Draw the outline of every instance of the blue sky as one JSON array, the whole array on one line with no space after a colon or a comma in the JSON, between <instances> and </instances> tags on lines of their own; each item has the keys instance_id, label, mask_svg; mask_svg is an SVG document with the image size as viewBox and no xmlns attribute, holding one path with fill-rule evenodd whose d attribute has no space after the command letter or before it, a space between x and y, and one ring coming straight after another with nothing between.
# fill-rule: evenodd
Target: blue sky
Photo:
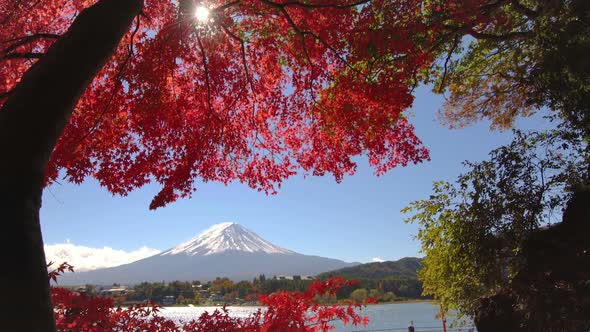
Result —
<instances>
[{"instance_id":1,"label":"blue sky","mask_svg":"<svg viewBox=\"0 0 590 332\"><path fill-rule=\"evenodd\" d=\"M41 222L45 244L69 243L92 248L108 247L125 251L133 251L145 246L160 250L165 250L196 235L213 224L228 221L237 222L277 245L302 253L341 259L347 261L368 262L377 257L392 261L407 256L419 256L419 245L413 238L417 231L415 225L406 225L400 210L411 201L428 197L433 181L454 179L462 170L461 161L466 160L483 160L490 150L511 140L511 132L490 132L488 123L483 122L465 129L451 130L437 122L436 113L443 101L442 97L431 93L427 87L417 89L411 121L415 126L417 134L431 151L431 162L394 169L384 176L376 177L365 160L360 160L357 173L344 179L342 183L337 184L332 177L295 177L285 182L278 195L268 196L237 183L227 186L217 183L200 184L192 199L182 200L155 211L148 211L148 205L158 189L157 185L147 186L135 191L127 197L113 196L91 179L79 185L65 183L45 189L41 214ZM517 122L517 128L532 129L547 127L549 123L539 116Z\"/></svg>"}]
</instances>

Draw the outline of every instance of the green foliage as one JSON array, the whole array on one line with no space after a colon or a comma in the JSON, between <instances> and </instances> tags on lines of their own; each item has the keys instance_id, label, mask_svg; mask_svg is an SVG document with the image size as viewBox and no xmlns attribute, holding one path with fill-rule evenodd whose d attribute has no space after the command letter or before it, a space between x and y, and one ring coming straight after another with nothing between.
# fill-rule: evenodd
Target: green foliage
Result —
<instances>
[{"instance_id":1,"label":"green foliage","mask_svg":"<svg viewBox=\"0 0 590 332\"><path fill-rule=\"evenodd\" d=\"M314 299L315 303L322 305L330 305L338 303L338 299L336 295L327 293L326 293L322 295L316 295Z\"/></svg>"},{"instance_id":2,"label":"green foliage","mask_svg":"<svg viewBox=\"0 0 590 332\"><path fill-rule=\"evenodd\" d=\"M590 3L586 0L565 1L563 5L552 5L550 15L539 16L539 27L535 41L539 51L539 56L535 66L530 73L530 80L535 88L530 97L531 103L541 106L546 106L559 111L562 117L573 127L584 132L586 139L590 139L590 75L590 13Z\"/></svg>"},{"instance_id":3,"label":"green foliage","mask_svg":"<svg viewBox=\"0 0 590 332\"><path fill-rule=\"evenodd\" d=\"M497 276L500 266L494 262L480 262L474 258L478 249L465 239L481 236L476 228L474 223L462 222L462 216L452 208L452 199L456 194L449 183L439 182L434 185L434 192L428 200L414 202L401 212L407 213L413 211L417 212L406 221L411 222L416 222L421 226L417 238L422 242L422 250L426 255L423 262L424 266L419 273L419 277L423 284L423 294L434 296L445 308L458 310L462 313L474 314L475 300L491 289L500 286L491 275ZM484 284L485 280L492 279L492 283Z\"/></svg>"},{"instance_id":4,"label":"green foliage","mask_svg":"<svg viewBox=\"0 0 590 332\"><path fill-rule=\"evenodd\" d=\"M381 296L380 301L385 302L390 302L398 299L398 297L392 292L387 292Z\"/></svg>"},{"instance_id":5,"label":"green foliage","mask_svg":"<svg viewBox=\"0 0 590 332\"><path fill-rule=\"evenodd\" d=\"M165 296L173 296L176 298L182 296L187 302L191 299L195 298L195 292L193 288L193 283L189 282L175 281L170 283L158 282L152 283L144 282L135 286L132 293L128 296L128 300L133 301L141 301L152 300L160 303Z\"/></svg>"},{"instance_id":6,"label":"green foliage","mask_svg":"<svg viewBox=\"0 0 590 332\"><path fill-rule=\"evenodd\" d=\"M264 294L268 295L282 290L289 291L305 291L313 281L309 280L266 279L263 275L261 279L255 278L252 282L246 281L242 281L235 283L227 278L216 278L215 280L202 284L198 281L190 282L186 282L176 281L168 283L160 282L151 283L145 282L136 285L128 297L128 301L143 301L152 300L160 303L165 296L173 296L178 304L203 304L210 300L206 296L215 295L219 295L227 303L234 303L239 299L243 300L249 295ZM203 295L199 290L204 291Z\"/></svg>"},{"instance_id":7,"label":"green foliage","mask_svg":"<svg viewBox=\"0 0 590 332\"><path fill-rule=\"evenodd\" d=\"M525 242L536 229L558 219L572 192L576 189L587 185L586 170L588 157L586 147L579 137L559 130L546 133L526 133L516 132L514 142L491 152L489 160L478 163L465 162L468 172L458 177L456 184L437 182L429 199L413 202L401 212L413 214L406 221L421 226L418 235L425 258L419 276L424 288L424 294L432 295L447 309L455 309L461 314L474 315L480 297L488 295L508 286L523 263L522 250Z\"/></svg>"},{"instance_id":8,"label":"green foliage","mask_svg":"<svg viewBox=\"0 0 590 332\"><path fill-rule=\"evenodd\" d=\"M347 278L370 279L376 279L390 277L407 277L411 278L417 276L417 271L421 266L421 258L408 257L395 261L379 262L373 263L361 264L356 266L344 268L324 273L318 275L318 279L327 279L336 276L346 276Z\"/></svg>"},{"instance_id":9,"label":"green foliage","mask_svg":"<svg viewBox=\"0 0 590 332\"><path fill-rule=\"evenodd\" d=\"M192 304L200 304L205 300L199 292L195 292L192 300Z\"/></svg>"},{"instance_id":10,"label":"green foliage","mask_svg":"<svg viewBox=\"0 0 590 332\"><path fill-rule=\"evenodd\" d=\"M571 130L583 130L585 138L590 138L590 56L590 3L586 0L570 0L558 1L529 0L525 1L498 1L490 5L488 14L494 14L498 19L495 23L469 30L447 21L448 36L439 56L440 61L425 79L433 83L437 92L450 92L446 103L441 112L442 121L453 127L461 127L484 118L491 120L491 128L502 129L511 127L516 116L528 116L536 109L546 106L562 116Z\"/></svg>"},{"instance_id":11,"label":"green foliage","mask_svg":"<svg viewBox=\"0 0 590 332\"><path fill-rule=\"evenodd\" d=\"M266 281L260 284L259 288L259 292L265 294L270 294L276 292L280 290L295 291L302 291L306 289L311 284L312 280L299 280L277 279L273 278L271 279L266 279Z\"/></svg>"},{"instance_id":12,"label":"green foliage","mask_svg":"<svg viewBox=\"0 0 590 332\"><path fill-rule=\"evenodd\" d=\"M218 277L212 282L210 287L209 288L211 292L216 293L223 295L232 291L234 291L233 290L235 286L233 282L229 279L225 277L224 278L220 278Z\"/></svg>"},{"instance_id":13,"label":"green foliage","mask_svg":"<svg viewBox=\"0 0 590 332\"><path fill-rule=\"evenodd\" d=\"M361 302L364 302L367 298L369 296L367 290L363 288L358 288L360 289L357 289L351 293L350 298L353 300Z\"/></svg>"},{"instance_id":14,"label":"green foliage","mask_svg":"<svg viewBox=\"0 0 590 332\"><path fill-rule=\"evenodd\" d=\"M358 280L360 284L356 287L344 287L337 292L338 299L344 299L351 298L353 292L357 289L361 288L378 291L371 297L374 297L381 301L390 301L402 298L415 299L425 298L422 294L422 284L418 279L418 275L417 271L422 267L422 258L407 257L396 261L369 263L336 270L320 274L317 277L322 280L328 279L335 276L339 276L349 280Z\"/></svg>"},{"instance_id":15,"label":"green foliage","mask_svg":"<svg viewBox=\"0 0 590 332\"><path fill-rule=\"evenodd\" d=\"M251 283L247 281L241 281L237 283L236 282L234 289L238 292L238 296L243 299L244 298L249 294L253 293L254 288L252 284L253 283Z\"/></svg>"}]
</instances>

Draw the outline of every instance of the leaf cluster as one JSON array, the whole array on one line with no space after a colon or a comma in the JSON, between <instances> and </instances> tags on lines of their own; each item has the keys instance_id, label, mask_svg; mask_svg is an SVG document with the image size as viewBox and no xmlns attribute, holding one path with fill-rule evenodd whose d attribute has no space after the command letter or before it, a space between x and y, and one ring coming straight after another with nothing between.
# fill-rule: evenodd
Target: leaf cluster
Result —
<instances>
[{"instance_id":1,"label":"leaf cluster","mask_svg":"<svg viewBox=\"0 0 590 332\"><path fill-rule=\"evenodd\" d=\"M457 310L461 314L474 315L479 298L492 293L508 285L523 263L522 251L525 240L536 230L558 220L572 192L578 188L589 185L586 173L588 156L581 138L561 130L555 130L550 132L515 132L515 139L509 144L492 151L488 160L480 162L465 162L467 171L458 177L456 183L437 182L429 199L413 202L401 212L412 214L405 221L418 224L420 228L417 236L424 254L423 269L419 271L419 278L423 282L424 294L432 295L441 302L444 308Z\"/></svg>"},{"instance_id":2,"label":"leaf cluster","mask_svg":"<svg viewBox=\"0 0 590 332\"><path fill-rule=\"evenodd\" d=\"M462 27L452 21L446 23L453 38L448 38L439 55L438 65L433 67L428 80L433 83L437 92L448 92L446 103L440 113L442 121L452 127L461 127L482 119L490 119L492 129L506 129L511 127L518 116L528 116L545 105L563 118L572 130L582 130L585 137L590 137L588 100L590 99L590 61L587 56L590 49L590 7L585 0L544 1L536 0L491 1L487 14L495 19L483 24Z\"/></svg>"}]
</instances>

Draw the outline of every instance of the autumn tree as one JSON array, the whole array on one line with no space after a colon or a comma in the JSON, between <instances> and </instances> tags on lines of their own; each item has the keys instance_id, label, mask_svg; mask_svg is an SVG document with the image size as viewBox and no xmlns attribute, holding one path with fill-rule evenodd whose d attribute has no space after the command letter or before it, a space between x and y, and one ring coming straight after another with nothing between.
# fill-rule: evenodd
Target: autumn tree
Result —
<instances>
[{"instance_id":1,"label":"autumn tree","mask_svg":"<svg viewBox=\"0 0 590 332\"><path fill-rule=\"evenodd\" d=\"M437 63L431 70L429 79L436 92L445 93L446 101L440 113L442 120L451 127L462 127L483 119L490 120L492 129L509 129L519 116L527 116L543 108L547 109L554 122L564 121L559 130L565 130L571 138L579 140L577 147L572 149L582 161L581 170L563 169L562 176L566 178L582 178L573 186L560 192L563 210L563 221L554 227L538 230L521 237L519 246L505 245L504 249L520 250L519 257L523 262L518 278L506 283L496 284L499 296L490 295L485 301L489 316L479 315L480 321L486 320L492 324L507 318L513 323L519 318L511 317L509 311L493 309L512 305L519 308L530 329L537 331L543 329L573 329L587 311L588 306L580 306L585 291L573 286L581 280L587 280L585 264L575 260L585 258L588 240L579 236L588 232L590 189L590 108L590 59L586 56L590 51L590 2L581 0L545 1L497 1L492 4L499 20L475 30L449 21L444 24L455 37L454 41L446 43ZM435 289L455 303L489 291L493 282L481 283L481 277L493 275L484 271L485 258L477 263L477 271L472 270L473 264L456 264L462 256L472 263L477 255L469 256L462 252L444 268L438 263L431 270L430 281L436 275L452 283L451 276L459 277L462 267L470 277L480 274L471 281L456 279L453 287ZM431 243L432 261L442 262L452 256L448 250L457 249L452 242L434 248L434 240L427 238L436 234L465 235L471 230L482 230L481 225L465 222L464 215L451 208L440 210L435 222L422 225L428 230L421 235ZM442 202L449 191L438 186L430 203L421 206L421 220L437 209L435 201ZM523 170L504 176L513 177L510 181L530 181L536 170ZM544 157L530 145L520 148L522 155L540 160ZM538 214L538 207L527 203L521 199L524 214L529 216ZM482 174L481 186L485 188L494 188L494 178ZM569 328L555 326L568 319L547 319L556 315L569 318ZM497 198L495 207L502 206L516 197ZM481 197L475 196L467 200L488 213L475 199ZM516 227L522 219L516 218L504 226ZM526 189L534 198L536 185ZM519 235L515 229L510 236ZM432 212L426 212L429 204ZM564 312L556 313L557 307Z\"/></svg>"},{"instance_id":2,"label":"autumn tree","mask_svg":"<svg viewBox=\"0 0 590 332\"><path fill-rule=\"evenodd\" d=\"M491 152L488 160L476 163L466 162L467 171L459 177L455 183L437 182L429 198L411 203L403 212L411 213L407 221L419 224L418 239L425 257L418 277L423 283L424 295L433 295L445 309L457 311L459 317L466 315L479 318L489 314L497 327L490 329L478 324L478 330L545 331L567 330L572 332L589 328L588 286L583 282L590 276L588 251L590 247L587 234L570 221L560 222L563 214L567 214L576 188L589 185L586 175L587 160L586 147L581 136L573 136L566 129L547 132L516 132L514 141ZM482 300L497 302L482 310ZM562 242L564 231L568 231L567 242ZM513 328L498 324L502 319ZM570 226L579 231L572 234Z\"/></svg>"},{"instance_id":3,"label":"autumn tree","mask_svg":"<svg viewBox=\"0 0 590 332\"><path fill-rule=\"evenodd\" d=\"M571 128L582 131L586 139L590 138L590 110L587 102L590 98L590 61L586 55L590 52L590 4L583 0L568 0L554 1L530 0L526 1L497 1L490 4L489 10L495 10L497 20L478 30L449 21L445 22L447 32L456 38L446 45L438 65L433 67L431 79L436 92L445 93L448 97L440 113L442 121L452 127L462 127L482 119L490 119L492 129L509 129L517 117L530 115L545 106L563 118Z\"/></svg>"},{"instance_id":4,"label":"autumn tree","mask_svg":"<svg viewBox=\"0 0 590 332\"><path fill-rule=\"evenodd\" d=\"M195 179L224 182L240 181L258 190L274 193L282 181L300 170L311 175L333 174L337 181L355 171L354 157L365 154L378 175L396 166L425 161L429 156L402 112L412 104L412 89L429 73L434 60L464 35L488 39L490 26L509 28L513 21L506 19L504 8L522 9L519 1L329 0L303 1L278 0L192 1L146 0L0 0L0 152L0 205L4 227L1 240L4 264L23 267L0 278L4 293L12 300L4 323L8 329L49 330L53 323L39 221L42 187L62 179L79 183L89 175L114 194L123 195L152 181L162 185L149 207L154 209L193 193Z\"/></svg>"},{"instance_id":5,"label":"autumn tree","mask_svg":"<svg viewBox=\"0 0 590 332\"><path fill-rule=\"evenodd\" d=\"M446 38L437 62L427 76L435 91L445 95L445 103L440 112L440 119L452 128L463 127L483 119L490 120L492 129L510 129L518 117L530 115L545 107L554 123L564 121L559 130L568 132L565 136L579 141L573 150L581 162L581 169L561 169L562 178L579 178L576 184L558 192L563 213L562 224L522 234L523 218L533 221L541 205L525 197L509 196L496 197L491 205L482 204L483 197L461 178L456 187L439 184L430 200L413 203L413 209L421 211L412 219L421 222L424 229L419 235L430 256L430 267L423 270L422 278L428 280L427 292L438 295L441 299L472 313L476 312L478 296L490 296L486 301L488 314L487 322L519 320L504 309L494 310L505 305L518 307L532 330L561 328L553 324L563 323L569 319L547 319L556 315L569 317L570 330L588 310L580 306L585 291L572 286L584 278L585 264L575 260L584 258L588 241L579 236L588 232L590 189L590 108L590 61L587 55L590 51L590 2L581 0L544 1L539 0L489 2L486 11L495 13L496 19L475 29L450 20L443 21L444 31L451 39ZM520 277L513 280L498 278L503 272L490 265L492 253L506 255L497 251L498 240L485 244L484 240L493 234L506 240L512 237L519 238L519 243L502 243L503 250L519 252L520 270L511 265L515 260L502 264ZM539 185L532 185L537 170L518 166L517 161L515 165L503 164L505 178L533 198L538 196ZM522 216L505 221L501 225L480 223L506 214L497 210L519 201ZM545 159L530 141L518 149L528 160L529 165ZM480 165L480 189L498 189L499 183ZM495 172L501 169L497 163L487 167ZM461 205L452 202L459 197L466 199ZM465 214L465 210L478 211L482 214ZM469 251L477 242L479 252ZM499 292L499 298L493 298L493 288ZM496 326L493 330L514 329ZM532 184L527 188L519 186L523 183ZM469 174L478 174L474 168ZM504 161L516 161L509 157ZM557 314L555 310L566 312Z\"/></svg>"},{"instance_id":6,"label":"autumn tree","mask_svg":"<svg viewBox=\"0 0 590 332\"><path fill-rule=\"evenodd\" d=\"M220 295L224 295L231 292L235 290L235 285L232 281L225 277L224 278L220 278L218 277L213 281L209 290L214 293L219 293Z\"/></svg>"}]
</instances>

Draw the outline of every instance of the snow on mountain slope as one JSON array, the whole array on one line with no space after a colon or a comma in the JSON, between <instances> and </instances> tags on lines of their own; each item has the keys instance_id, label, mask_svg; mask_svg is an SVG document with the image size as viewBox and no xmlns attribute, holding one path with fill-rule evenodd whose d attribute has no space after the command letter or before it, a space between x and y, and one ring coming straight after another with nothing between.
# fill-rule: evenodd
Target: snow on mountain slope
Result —
<instances>
[{"instance_id":1,"label":"snow on mountain slope","mask_svg":"<svg viewBox=\"0 0 590 332\"><path fill-rule=\"evenodd\" d=\"M123 265L78 273L67 273L60 278L60 285L81 285L86 284L109 285L116 283L124 283L133 284L145 281L151 282L181 280L187 281L194 280L209 281L219 277L227 277L234 281L249 280L262 274L269 276L280 275L311 275L355 265L357 263L348 263L340 260L300 254L275 245L263 239L253 232L235 223L224 223L213 226L196 237L162 253Z\"/></svg>"},{"instance_id":2,"label":"snow on mountain slope","mask_svg":"<svg viewBox=\"0 0 590 332\"><path fill-rule=\"evenodd\" d=\"M228 222L214 225L194 238L160 254L162 256L169 255L184 254L193 256L198 255L202 256L220 253L227 251L238 251L252 253L283 254L294 254L294 252L275 245L265 240L253 232L236 223Z\"/></svg>"}]
</instances>

